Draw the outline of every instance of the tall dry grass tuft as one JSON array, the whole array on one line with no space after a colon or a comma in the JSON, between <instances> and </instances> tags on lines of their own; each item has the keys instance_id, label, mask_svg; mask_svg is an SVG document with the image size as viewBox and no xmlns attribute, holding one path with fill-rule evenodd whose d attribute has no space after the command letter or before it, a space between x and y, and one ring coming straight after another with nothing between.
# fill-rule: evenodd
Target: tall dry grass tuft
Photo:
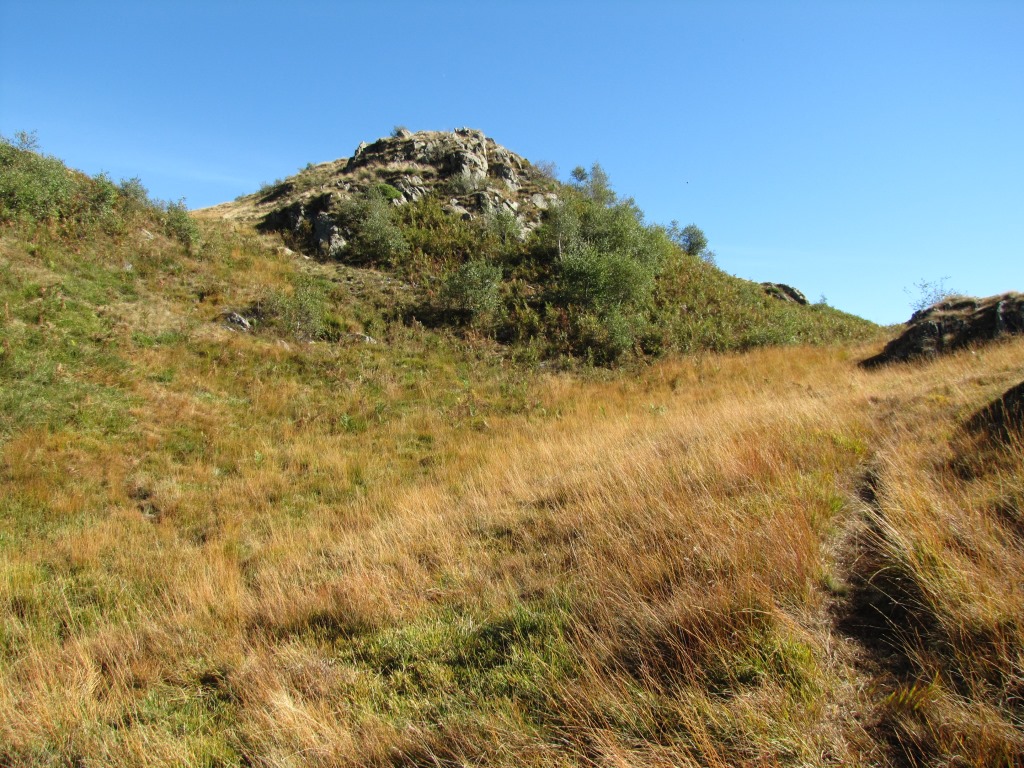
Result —
<instances>
[{"instance_id":1,"label":"tall dry grass tuft","mask_svg":"<svg viewBox=\"0 0 1024 768\"><path fill-rule=\"evenodd\" d=\"M916 418L892 432L878 453L878 494L870 513L871 532L866 562L872 567L867 582L880 612L878 631L901 660L879 714L905 759L923 762L938 761L948 754L965 755L973 765L1016 765L1024 761L1024 627L1019 619L1024 613L1024 540L1017 525L1024 452L1019 436L1007 441L989 431L968 430L969 416L996 397L1019 377L1019 346L1009 345L951 361L925 372L932 389L926 397L932 410L946 411L947 418ZM979 367L974 357L988 357L986 368Z\"/></svg>"}]
</instances>

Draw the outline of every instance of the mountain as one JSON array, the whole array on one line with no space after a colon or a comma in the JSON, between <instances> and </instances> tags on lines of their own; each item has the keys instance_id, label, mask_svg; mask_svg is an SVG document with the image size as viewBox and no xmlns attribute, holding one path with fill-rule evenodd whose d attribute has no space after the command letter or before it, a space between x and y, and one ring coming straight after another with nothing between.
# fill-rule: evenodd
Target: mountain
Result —
<instances>
[{"instance_id":1,"label":"mountain","mask_svg":"<svg viewBox=\"0 0 1024 768\"><path fill-rule=\"evenodd\" d=\"M574 169L572 183L559 183L550 169L540 168L476 130L410 132L400 128L392 136L358 146L351 157L311 166L256 193L196 213L203 218L239 222L281 237L288 247L326 263L373 270L407 284L412 301L400 311L404 320L486 336L544 358L579 358L602 364L675 350L725 349L870 337L872 324L821 304L810 306L799 290L771 283L761 285L729 276L717 268L700 228L650 225L632 199L618 196L600 165Z\"/></svg>"}]
</instances>

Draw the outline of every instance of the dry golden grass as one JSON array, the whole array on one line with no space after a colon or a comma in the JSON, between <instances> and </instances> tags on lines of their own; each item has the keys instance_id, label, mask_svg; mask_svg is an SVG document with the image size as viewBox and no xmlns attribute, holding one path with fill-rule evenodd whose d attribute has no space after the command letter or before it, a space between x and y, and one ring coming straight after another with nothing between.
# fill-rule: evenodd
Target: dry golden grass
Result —
<instances>
[{"instance_id":1,"label":"dry golden grass","mask_svg":"<svg viewBox=\"0 0 1024 768\"><path fill-rule=\"evenodd\" d=\"M193 282L214 285L222 298L198 310L173 292L165 304L144 300L166 290L156 269L138 289L143 299L116 304L101 348L125 350L113 364L62 363L70 416L12 429L0 444L0 765L710 765L1016 765L1022 760L1024 479L1021 443L1002 444L960 428L970 415L1021 378L1021 342L993 346L925 364L864 372L855 363L872 349L794 348L668 360L638 370L601 374L526 373L488 352L435 337L396 334L385 347L308 344L229 332L206 321L221 307L258 295L257 284L288 287L292 266L251 242L232 257L248 264L252 285L197 262Z\"/></svg>"}]
</instances>

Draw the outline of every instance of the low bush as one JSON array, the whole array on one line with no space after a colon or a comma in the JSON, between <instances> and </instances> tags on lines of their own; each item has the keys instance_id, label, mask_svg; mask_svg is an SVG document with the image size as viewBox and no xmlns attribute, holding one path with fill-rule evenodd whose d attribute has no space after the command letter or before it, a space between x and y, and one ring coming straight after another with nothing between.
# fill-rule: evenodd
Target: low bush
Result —
<instances>
[{"instance_id":1,"label":"low bush","mask_svg":"<svg viewBox=\"0 0 1024 768\"><path fill-rule=\"evenodd\" d=\"M399 266L409 251L409 245L402 231L396 224L394 218L391 193L398 194L397 190L386 184L377 184L363 195L345 202L338 213L337 218L345 234L348 244L344 251L344 259L350 263L391 267Z\"/></svg>"},{"instance_id":2,"label":"low bush","mask_svg":"<svg viewBox=\"0 0 1024 768\"><path fill-rule=\"evenodd\" d=\"M253 307L252 312L258 323L257 328L264 327L291 338L302 341L337 340L341 332L340 324L331 311L333 304L323 282L302 274L295 276L289 289L267 291Z\"/></svg>"},{"instance_id":3,"label":"low bush","mask_svg":"<svg viewBox=\"0 0 1024 768\"><path fill-rule=\"evenodd\" d=\"M22 138L17 144L0 135L0 221L10 221L20 219L43 221L67 217L72 214L72 204L78 191L86 181L85 177L73 173L58 159L39 154L28 148L32 143Z\"/></svg>"},{"instance_id":4,"label":"low bush","mask_svg":"<svg viewBox=\"0 0 1024 768\"><path fill-rule=\"evenodd\" d=\"M502 269L496 265L480 259L474 259L460 266L446 275L441 289L441 299L444 310L468 321L475 326L487 326L493 324L501 308L500 288L502 276Z\"/></svg>"},{"instance_id":5,"label":"low bush","mask_svg":"<svg viewBox=\"0 0 1024 768\"><path fill-rule=\"evenodd\" d=\"M199 228L194 218L190 215L183 199L167 203L164 212L164 222L167 233L176 239L188 248L190 252L194 252L201 246L201 236Z\"/></svg>"},{"instance_id":6,"label":"low bush","mask_svg":"<svg viewBox=\"0 0 1024 768\"><path fill-rule=\"evenodd\" d=\"M98 227L111 234L122 234L127 221L140 216L154 220L149 224L161 226L166 234L182 243L192 254L201 247L201 234L197 223L189 213L184 200L165 203L151 200L147 191L138 178L127 179L116 185L104 172L92 177L70 169L60 160L37 152L38 145L33 135L21 133L15 142L0 135L0 222L44 223L58 225L68 237L82 238L93 228Z\"/></svg>"}]
</instances>

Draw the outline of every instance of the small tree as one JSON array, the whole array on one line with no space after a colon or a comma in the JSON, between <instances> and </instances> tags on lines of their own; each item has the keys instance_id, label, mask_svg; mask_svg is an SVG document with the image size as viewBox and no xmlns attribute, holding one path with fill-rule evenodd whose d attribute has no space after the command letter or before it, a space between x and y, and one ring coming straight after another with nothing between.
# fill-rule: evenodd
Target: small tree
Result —
<instances>
[{"instance_id":1,"label":"small tree","mask_svg":"<svg viewBox=\"0 0 1024 768\"><path fill-rule=\"evenodd\" d=\"M347 201L338 213L349 240L347 258L357 262L394 265L409 253L409 245L393 216L394 207L389 199L389 185L380 184L372 187L362 196Z\"/></svg>"},{"instance_id":2,"label":"small tree","mask_svg":"<svg viewBox=\"0 0 1024 768\"><path fill-rule=\"evenodd\" d=\"M593 163L589 172L581 166L574 168L571 174L575 186L598 205L607 207L615 204L617 197L610 184L610 178L599 163Z\"/></svg>"},{"instance_id":3,"label":"small tree","mask_svg":"<svg viewBox=\"0 0 1024 768\"><path fill-rule=\"evenodd\" d=\"M500 267L480 259L474 259L464 264L446 276L442 287L441 298L446 309L466 316L475 324L485 324L495 318L501 309L500 286L502 275Z\"/></svg>"},{"instance_id":4,"label":"small tree","mask_svg":"<svg viewBox=\"0 0 1024 768\"><path fill-rule=\"evenodd\" d=\"M699 256L706 250L708 243L707 237L701 229L692 223L680 229L678 221L672 221L668 231L670 239L680 247L686 253L691 256Z\"/></svg>"},{"instance_id":5,"label":"small tree","mask_svg":"<svg viewBox=\"0 0 1024 768\"><path fill-rule=\"evenodd\" d=\"M934 281L922 279L913 286L917 294L912 292L910 288L904 288L904 292L912 296L911 307L914 313L919 312L945 299L960 293L946 286L946 281L950 279L949 276L944 276Z\"/></svg>"}]
</instances>

